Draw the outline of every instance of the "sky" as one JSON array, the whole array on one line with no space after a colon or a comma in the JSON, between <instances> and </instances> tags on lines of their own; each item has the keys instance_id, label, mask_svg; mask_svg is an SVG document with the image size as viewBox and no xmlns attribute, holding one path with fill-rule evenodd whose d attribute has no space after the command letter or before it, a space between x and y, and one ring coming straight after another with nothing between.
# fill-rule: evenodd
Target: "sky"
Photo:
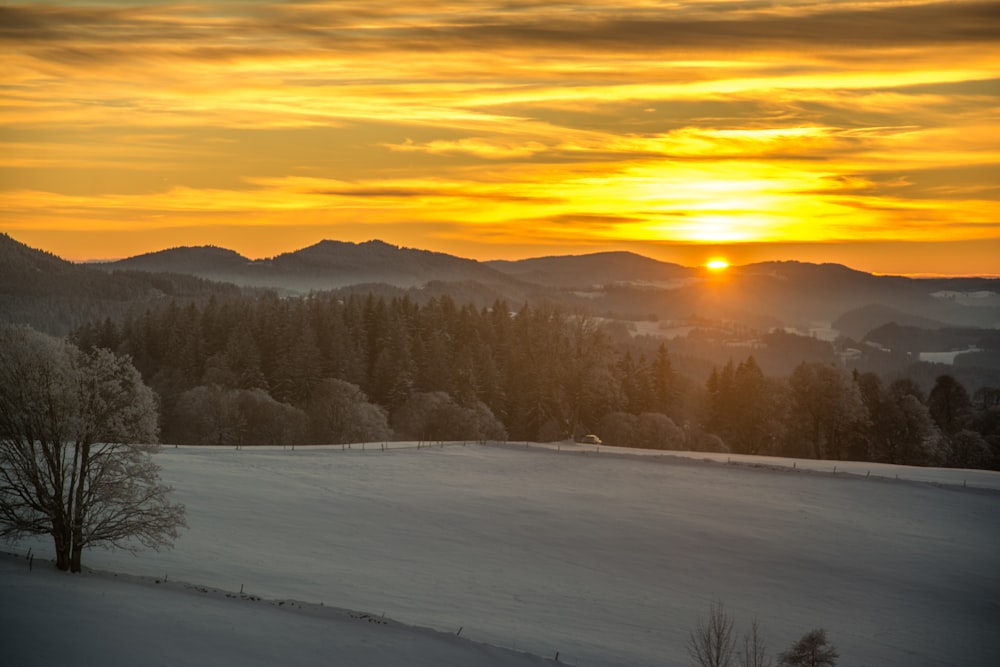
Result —
<instances>
[{"instance_id":1,"label":"sky","mask_svg":"<svg viewBox=\"0 0 1000 667\"><path fill-rule=\"evenodd\" d=\"M624 250L693 266L719 256L737 264L776 258L836 262L876 273L1000 275L1000 2L645 0L426 0L263 2L6 2L0 10L0 232L72 260L118 258L180 245L220 245L254 258L274 256L327 239L386 242L486 260Z\"/></svg>"}]
</instances>

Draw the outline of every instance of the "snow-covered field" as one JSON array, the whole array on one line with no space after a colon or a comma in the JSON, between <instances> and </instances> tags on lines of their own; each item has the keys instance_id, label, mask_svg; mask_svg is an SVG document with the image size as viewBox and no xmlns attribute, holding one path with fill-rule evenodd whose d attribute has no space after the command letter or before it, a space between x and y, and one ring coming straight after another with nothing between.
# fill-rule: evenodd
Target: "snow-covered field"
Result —
<instances>
[{"instance_id":1,"label":"snow-covered field","mask_svg":"<svg viewBox=\"0 0 1000 667\"><path fill-rule=\"evenodd\" d=\"M21 667L133 667L147 665L175 665L179 667L313 667L317 665L443 667L540 667L551 663L536 656L471 642L455 635L402 625L377 616L289 600L264 600L255 596L155 578L91 572L70 576L46 567L29 572L23 559L1 555L0 560L0 664Z\"/></svg>"},{"instance_id":2,"label":"snow-covered field","mask_svg":"<svg viewBox=\"0 0 1000 667\"><path fill-rule=\"evenodd\" d=\"M468 639L584 666L686 667L686 634L714 599L723 601L744 629L756 615L774 653L815 627L823 627L841 655L841 667L992 666L1000 649L1000 493L988 488L998 475L984 472L982 485L967 480L970 471L938 471L934 483L906 481L907 474L811 474L753 465L720 465L695 459L623 455L619 450L580 447L468 446L383 451L366 448L253 449L169 448L157 455L165 480L188 507L188 526L172 551L132 556L95 550L84 561L94 569L167 578L168 585L93 576L74 577L26 571L23 560L0 559L0 626L8 637L3 652L24 658L12 664L53 664L32 658L33 643L88 642L108 659L76 664L108 664L122 642L148 646L152 664L195 664L190 655L214 655L213 664L413 664L464 665L541 664L529 656L500 652L462 641ZM49 635L50 621L91 605L72 632ZM179 581L262 597L258 603L190 589ZM390 626L371 624L330 606L394 619ZM17 544L41 556L52 553L46 540ZM300 600L314 604L293 610L266 600ZM441 634L410 628L402 624L431 627ZM429 651L454 651L435 659Z\"/></svg>"}]
</instances>

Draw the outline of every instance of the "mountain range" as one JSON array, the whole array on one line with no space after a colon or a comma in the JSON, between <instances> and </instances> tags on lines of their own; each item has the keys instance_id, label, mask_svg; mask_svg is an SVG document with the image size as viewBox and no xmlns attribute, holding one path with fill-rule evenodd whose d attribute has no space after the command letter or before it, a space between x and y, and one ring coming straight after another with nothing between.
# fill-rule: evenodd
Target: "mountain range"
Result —
<instances>
[{"instance_id":1,"label":"mountain range","mask_svg":"<svg viewBox=\"0 0 1000 667\"><path fill-rule=\"evenodd\" d=\"M485 285L494 285L514 289L521 287L519 281L483 263L446 254L395 246L375 240L358 244L338 241L325 240L311 246L265 259L251 260L233 251L212 246L173 248L111 262L90 265L105 270L133 270L187 274L207 279L245 286L270 288L295 293L330 290L361 284L383 284L404 288L421 287L430 281L459 282L473 281Z\"/></svg>"},{"instance_id":2,"label":"mountain range","mask_svg":"<svg viewBox=\"0 0 1000 667\"><path fill-rule=\"evenodd\" d=\"M65 334L84 323L107 318L115 319L162 300L173 300L182 304L224 295L239 294L241 289L233 285L212 282L181 271L170 273L154 273L143 271L101 270L67 261L47 252L31 248L0 232L0 323L15 323L28 324L40 330L59 335Z\"/></svg>"},{"instance_id":3,"label":"mountain range","mask_svg":"<svg viewBox=\"0 0 1000 667\"><path fill-rule=\"evenodd\" d=\"M48 312L64 310L55 329L62 329L101 314L102 306L112 315L123 311L128 303L170 298L181 300L207 298L208 294L243 289L266 289L289 295L330 290L367 289L386 294L410 294L414 299L450 293L485 306L499 298L513 304L544 301L624 320L682 321L694 318L733 322L759 329L785 327L809 330L832 328L858 339L875 328L891 323L927 329L946 327L1000 328L1000 278L915 278L874 275L834 264L815 264L791 261L750 264L715 273L701 267L686 267L623 251L483 262L431 251L400 247L376 240L358 243L325 240L297 251L255 261L228 249L211 246L173 248L107 263L74 264L0 234L0 301L7 320L39 320L39 303ZM84 312L75 312L73 303L90 302ZM34 313L28 318L17 315L26 311Z\"/></svg>"}]
</instances>

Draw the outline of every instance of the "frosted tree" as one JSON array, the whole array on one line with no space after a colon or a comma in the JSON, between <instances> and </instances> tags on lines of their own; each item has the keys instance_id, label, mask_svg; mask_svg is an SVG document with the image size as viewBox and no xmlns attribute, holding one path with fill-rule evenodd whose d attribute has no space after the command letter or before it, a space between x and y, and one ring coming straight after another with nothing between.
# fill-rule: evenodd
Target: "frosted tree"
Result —
<instances>
[{"instance_id":1,"label":"frosted tree","mask_svg":"<svg viewBox=\"0 0 1000 667\"><path fill-rule=\"evenodd\" d=\"M170 545L184 522L184 506L168 502L169 488L159 482L159 469L149 454L157 436L157 412L154 394L143 382L130 360L100 349L86 355L69 343L22 327L0 328L0 536L11 540L30 534L50 534L54 540L57 569L80 572L83 547L102 545L136 551L140 546L158 548Z\"/></svg>"},{"instance_id":2,"label":"frosted tree","mask_svg":"<svg viewBox=\"0 0 1000 667\"><path fill-rule=\"evenodd\" d=\"M635 441L638 447L676 450L681 449L684 443L684 433L667 415L660 413L653 413L647 412L639 415L636 425Z\"/></svg>"},{"instance_id":3,"label":"frosted tree","mask_svg":"<svg viewBox=\"0 0 1000 667\"><path fill-rule=\"evenodd\" d=\"M394 427L404 437L425 442L455 440L506 440L506 430L488 407L478 400L472 406L462 406L445 392L425 392L415 394L394 413L392 419Z\"/></svg>"},{"instance_id":4,"label":"frosted tree","mask_svg":"<svg viewBox=\"0 0 1000 667\"><path fill-rule=\"evenodd\" d=\"M779 656L778 667L834 667L839 654L834 647L828 644L824 629L815 629L807 633L788 650Z\"/></svg>"},{"instance_id":5,"label":"frosted tree","mask_svg":"<svg viewBox=\"0 0 1000 667\"><path fill-rule=\"evenodd\" d=\"M342 380L328 378L321 381L312 395L308 407L312 441L317 443L334 444L388 440L392 435L385 410L379 406L369 402L365 393L356 385Z\"/></svg>"}]
</instances>

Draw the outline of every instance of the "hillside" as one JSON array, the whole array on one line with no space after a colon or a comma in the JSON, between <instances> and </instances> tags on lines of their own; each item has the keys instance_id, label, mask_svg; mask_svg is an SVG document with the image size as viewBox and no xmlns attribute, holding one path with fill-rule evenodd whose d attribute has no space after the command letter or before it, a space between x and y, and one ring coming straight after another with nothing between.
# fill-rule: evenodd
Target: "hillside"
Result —
<instances>
[{"instance_id":1,"label":"hillside","mask_svg":"<svg viewBox=\"0 0 1000 667\"><path fill-rule=\"evenodd\" d=\"M540 667L553 662L521 652L476 643L447 633L405 625L378 615L293 600L262 600L259 596L220 590L197 584L163 580L162 576L139 577L91 571L69 577L41 561L29 572L25 559L0 554L0 624L8 638L1 650L6 664L22 667L50 667L54 665L91 665L103 667L130 667L147 664L180 665L187 667L308 667L339 663L355 667L383 667L390 664L418 667ZM52 628L58 628L58 641L52 641Z\"/></svg>"},{"instance_id":2,"label":"hillside","mask_svg":"<svg viewBox=\"0 0 1000 667\"><path fill-rule=\"evenodd\" d=\"M938 329L946 327L946 324L929 318L902 312L897 309L877 304L869 304L844 313L833 322L831 326L843 334L856 340L862 340L872 330L891 323L899 325L919 327L925 329Z\"/></svg>"},{"instance_id":3,"label":"hillside","mask_svg":"<svg viewBox=\"0 0 1000 667\"><path fill-rule=\"evenodd\" d=\"M205 278L218 279L229 274L238 275L247 265L252 264L251 260L240 255L234 251L214 246L171 248L112 262L90 264L93 268L173 273L195 275Z\"/></svg>"},{"instance_id":4,"label":"hillside","mask_svg":"<svg viewBox=\"0 0 1000 667\"><path fill-rule=\"evenodd\" d=\"M40 330L61 335L85 323L110 317L118 318L161 300L173 299L181 302L205 300L214 294L221 296L239 294L239 290L231 285L213 284L189 275L122 271L106 272L84 265L71 263L46 252L28 247L5 234L0 234L0 323L8 322L29 324Z\"/></svg>"},{"instance_id":5,"label":"hillside","mask_svg":"<svg viewBox=\"0 0 1000 667\"><path fill-rule=\"evenodd\" d=\"M914 326L904 326L893 322L870 330L865 339L884 347L914 355L938 353L949 353L957 351L982 352L1000 352L1000 330L944 328L926 329Z\"/></svg>"},{"instance_id":6,"label":"hillside","mask_svg":"<svg viewBox=\"0 0 1000 667\"><path fill-rule=\"evenodd\" d=\"M1000 492L961 488L963 471L937 471L939 481L951 476L957 487L893 480L891 468L851 475L771 469L766 458L734 467L672 458L626 456L564 444L561 451L511 446L423 448L381 452L381 447L272 449L166 448L157 457L165 479L188 509L188 524L172 551L133 556L96 550L85 556L90 567L250 593L266 600L294 600L356 610L453 634L462 628L461 638L532 653L582 667L682 667L690 664L684 648L688 632L713 600L722 600L735 616L740 633L756 615L773 656L811 628L822 627L841 654L840 664L891 667L985 666L995 655L995 605L1000 589L994 573L1000 535L992 526L1000 506ZM226 612L214 603L192 599L183 616L159 619L149 641L176 665L192 645L233 658L217 664L242 665L253 638L233 624L214 624L172 650L168 640L176 624L197 629L201 613L211 620ZM290 631L269 633L280 649L301 660L317 643ZM35 603L15 613L20 628L43 628L51 610ZM340 647L335 640L326 644L331 664L351 664L352 642ZM115 626L113 638L92 636L88 641L114 654L122 633ZM52 551L46 539L18 544L22 554L30 545L39 559ZM4 651L21 655L32 633L15 635ZM305 615L299 624L311 633L316 619ZM394 644L373 637L372 646L390 649ZM275 629L295 623L274 617ZM995 481L999 473L978 472ZM904 480L907 467L894 468ZM304 664L286 657L281 664Z\"/></svg>"},{"instance_id":7,"label":"hillside","mask_svg":"<svg viewBox=\"0 0 1000 667\"><path fill-rule=\"evenodd\" d=\"M208 246L176 248L93 266L105 271L123 270L174 273L297 294L328 290L373 290L387 295L406 294L416 300L450 292L461 293L466 301L480 305L500 299L515 303L546 301L612 318L674 320L695 318L736 323L763 330L784 326L807 330L837 322L844 327L843 333L858 339L871 330L905 315L907 324L992 328L1000 326L1000 279L972 278L915 279L896 276L877 276L838 265L784 261L735 266L720 274L660 261L628 252L614 252L481 262L437 252L396 246L380 241L355 243L327 240L302 249L265 259L250 260L230 250Z\"/></svg>"},{"instance_id":8,"label":"hillside","mask_svg":"<svg viewBox=\"0 0 1000 667\"><path fill-rule=\"evenodd\" d=\"M502 301L512 308L528 305L588 313L613 321L623 341L631 332L670 340L679 368L690 374L707 377L710 367L755 351L767 374L787 374L799 361L833 359L835 354L854 355L855 368L883 373L911 373L907 366L918 358L942 363L924 373L932 379L943 372L961 373L972 389L995 383L996 354L990 347L979 353L965 345L930 356L932 349L886 352L859 343L871 331L893 323L924 328L997 329L1000 325L1000 280L973 278L918 279L873 275L832 264L774 262L737 266L719 274L662 262L628 252L484 262L373 241L360 244L329 241L267 259L253 260L218 247L175 248L101 265L75 265L2 236L0 240L0 303L3 321L22 322L61 335L88 323L144 311L160 302L190 303L252 291L276 291L281 297L328 289L344 300L352 294L407 298L415 304L445 298L481 309ZM768 345L768 332L784 328L819 338L825 347L821 354L798 357ZM836 350L827 343L839 335L849 337Z\"/></svg>"},{"instance_id":9,"label":"hillside","mask_svg":"<svg viewBox=\"0 0 1000 667\"><path fill-rule=\"evenodd\" d=\"M698 276L698 270L674 264L662 262L629 252L605 252L583 255L542 257L517 261L495 260L486 264L502 272L529 282L562 289L585 289L617 284L628 284L648 287L675 288Z\"/></svg>"},{"instance_id":10,"label":"hillside","mask_svg":"<svg viewBox=\"0 0 1000 667\"><path fill-rule=\"evenodd\" d=\"M661 295L649 295L648 300L651 308L659 296L660 310L745 323L758 327L789 326L805 330L815 327L827 327L845 313L873 304L884 304L895 310L916 313L926 318L940 320L954 326L971 326L992 327L1000 323L1000 309L991 304L974 305L936 297L942 283L894 276L876 276L837 265L793 262L771 262L732 268L724 274L682 286ZM1000 293L1000 280L982 279L975 287Z\"/></svg>"},{"instance_id":11,"label":"hillside","mask_svg":"<svg viewBox=\"0 0 1000 667\"><path fill-rule=\"evenodd\" d=\"M813 264L793 261L761 263L732 267L722 274L661 262L630 253L599 253L590 255L489 262L490 266L516 277L551 288L587 291L585 302L597 313L615 316L637 316L673 319L696 317L735 322L762 329L784 326L806 329L828 325L848 313L880 305L884 311L867 310L869 328L860 334L893 320L884 318L894 312L916 313L926 321L933 318L952 326L1000 327L1000 304L988 295L1000 295L1000 280L969 278L912 279L898 276L878 276L832 264ZM962 298L968 294L984 295L979 299ZM856 327L851 326L849 334L856 334Z\"/></svg>"}]
</instances>

